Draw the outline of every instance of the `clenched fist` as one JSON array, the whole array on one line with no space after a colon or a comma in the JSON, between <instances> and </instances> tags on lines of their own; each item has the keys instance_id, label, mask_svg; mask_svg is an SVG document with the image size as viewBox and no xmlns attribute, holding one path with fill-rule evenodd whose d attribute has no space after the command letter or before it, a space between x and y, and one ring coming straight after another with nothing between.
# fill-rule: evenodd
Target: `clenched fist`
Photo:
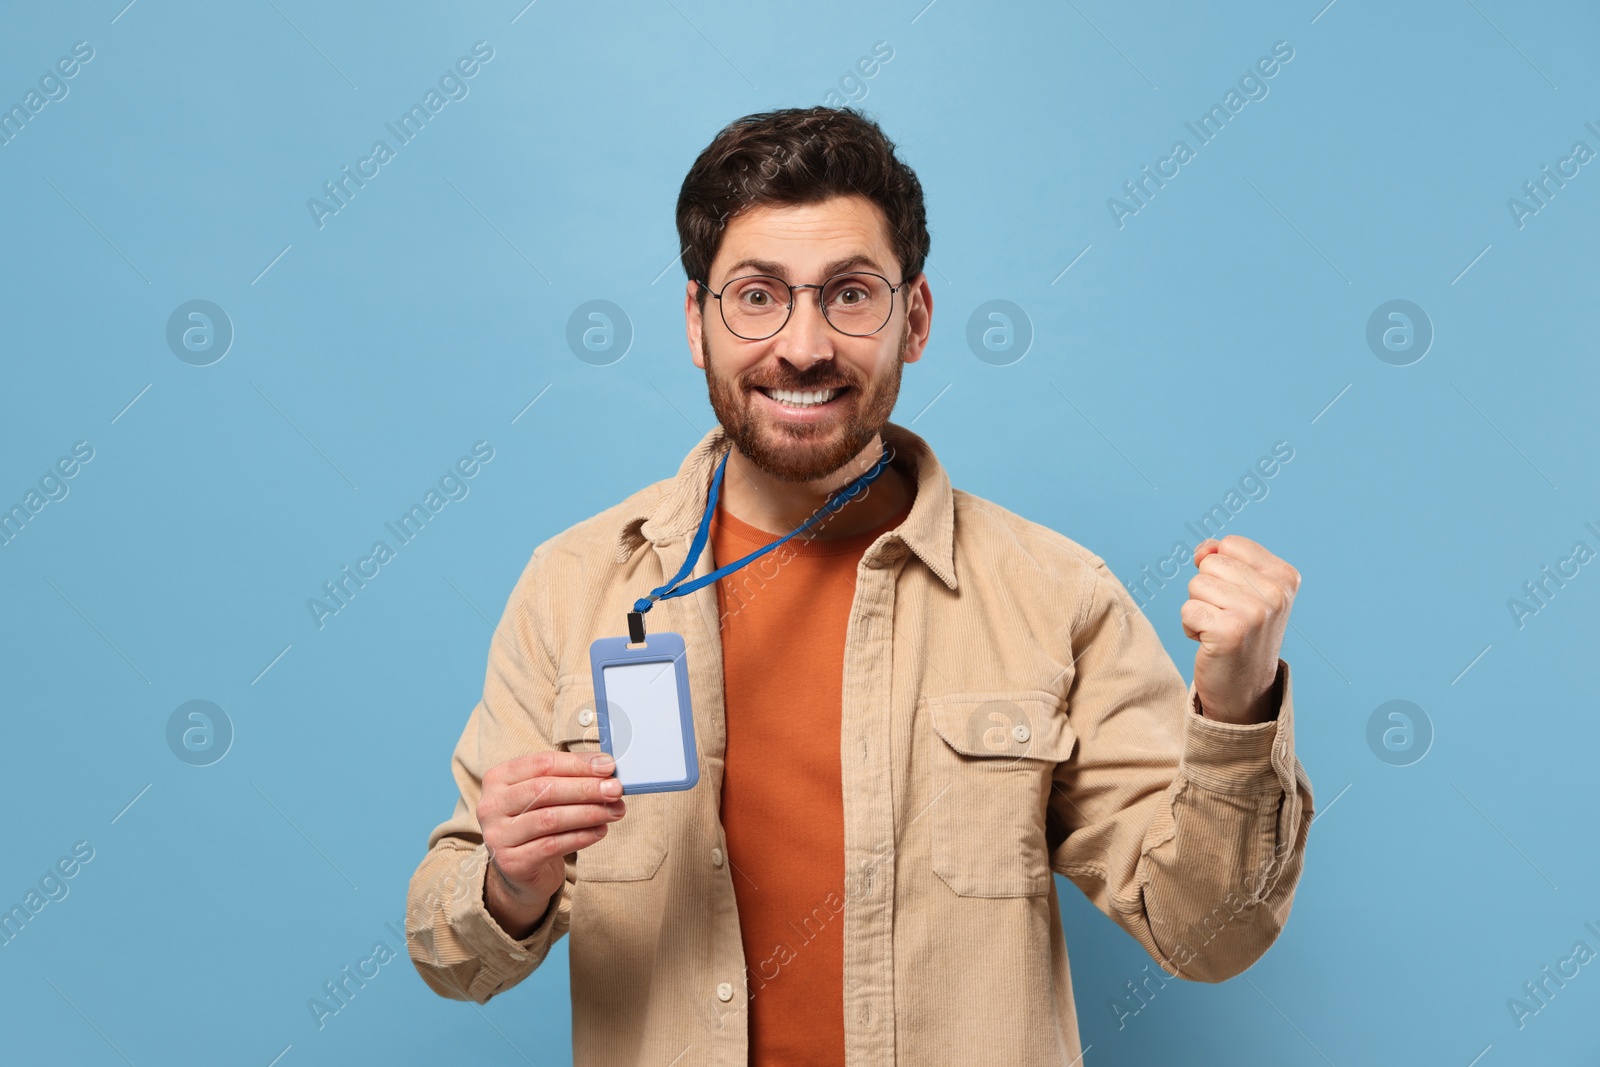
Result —
<instances>
[{"instance_id":1,"label":"clenched fist","mask_svg":"<svg viewBox=\"0 0 1600 1067\"><path fill-rule=\"evenodd\" d=\"M1202 713L1208 718L1231 723L1257 723L1273 719L1282 696L1276 685L1278 659L1293 600L1300 585L1300 572L1255 542L1231 533L1220 540L1208 539L1196 547L1193 560L1199 572L1188 584L1190 599L1183 604L1180 614L1186 636L1199 642L1194 671L1194 683Z\"/></svg>"},{"instance_id":2,"label":"clenched fist","mask_svg":"<svg viewBox=\"0 0 1600 1067\"><path fill-rule=\"evenodd\" d=\"M487 770L476 813L490 858L483 888L486 910L512 939L523 940L538 923L565 878L565 857L603 838L609 824L623 816L622 784L614 777L615 762L608 754L543 751L503 761Z\"/></svg>"}]
</instances>

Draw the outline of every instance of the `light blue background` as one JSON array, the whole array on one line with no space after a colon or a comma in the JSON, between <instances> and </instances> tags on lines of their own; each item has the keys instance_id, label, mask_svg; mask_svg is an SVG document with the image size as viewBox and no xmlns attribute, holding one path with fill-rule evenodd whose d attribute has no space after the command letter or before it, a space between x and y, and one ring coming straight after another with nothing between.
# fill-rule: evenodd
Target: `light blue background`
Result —
<instances>
[{"instance_id":1,"label":"light blue background","mask_svg":"<svg viewBox=\"0 0 1600 1067\"><path fill-rule=\"evenodd\" d=\"M1589 965L1519 1031L1506 1002L1600 923L1593 667L1600 567L1587 566L1519 630L1506 601L1600 525L1593 427L1599 162L1588 165L1519 229L1505 203L1581 139L1600 150L1599 13L1585 3L1223 4L705 3L244 4L109 3L7 6L0 25L0 104L16 102L79 39L95 57L0 153L4 222L0 503L9 508L79 439L96 455L0 554L6 749L0 903L10 906L81 839L96 855L0 954L6 1060L99 1063L563 1062L571 1056L565 944L528 981L482 1008L436 998L400 957L319 1031L306 1002L402 921L407 881L455 797L448 755L480 691L491 626L534 545L674 470L713 419L685 344L673 206L685 169L722 124L754 110L819 103L880 39L895 55L854 93L919 173L928 197L935 327L926 358L908 369L896 418L932 441L955 484L1072 536L1131 580L1281 439L1295 456L1230 525L1297 564L1305 579L1284 653L1294 666L1298 742L1320 809L1292 919L1277 945L1246 975L1217 987L1171 983L1121 1029L1109 1004L1149 958L1060 880L1087 1064L1593 1064L1600 964ZM480 439L495 458L345 609L318 629L305 604ZM320 230L305 204L480 39L495 58ZM1120 230L1106 204L1280 40L1295 58ZM1391 367L1366 347L1367 316L1391 298L1421 304L1437 334L1420 363ZM237 334L220 363L191 367L166 347L167 317L191 298L221 304ZM168 751L167 717L193 698L220 704L237 733L224 760L198 769ZM1396 768L1368 749L1367 718L1391 698L1417 702L1437 732L1425 759ZM595 298L622 306L635 332L628 354L606 367L579 360L565 342L568 315ZM997 367L967 348L967 317L993 298L1023 307L1036 335L1025 358ZM1180 580L1145 607L1186 677L1194 654L1179 625Z\"/></svg>"}]
</instances>

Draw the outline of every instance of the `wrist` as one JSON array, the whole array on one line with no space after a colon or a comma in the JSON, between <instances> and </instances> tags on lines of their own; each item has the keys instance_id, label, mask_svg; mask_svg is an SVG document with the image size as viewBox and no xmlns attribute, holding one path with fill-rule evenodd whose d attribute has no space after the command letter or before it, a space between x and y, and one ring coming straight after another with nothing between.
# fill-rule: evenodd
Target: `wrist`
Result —
<instances>
[{"instance_id":1,"label":"wrist","mask_svg":"<svg viewBox=\"0 0 1600 1067\"><path fill-rule=\"evenodd\" d=\"M485 879L483 887L483 903L488 914L512 940L523 941L545 919L556 893L527 892L511 884L491 856L485 867Z\"/></svg>"},{"instance_id":2,"label":"wrist","mask_svg":"<svg viewBox=\"0 0 1600 1067\"><path fill-rule=\"evenodd\" d=\"M1195 705L1201 715L1209 720L1236 725L1253 725L1275 720L1282 702L1283 682L1281 668L1275 668L1270 682L1251 699L1240 706L1237 710L1226 709L1219 713L1207 708L1198 691L1195 694Z\"/></svg>"}]
</instances>

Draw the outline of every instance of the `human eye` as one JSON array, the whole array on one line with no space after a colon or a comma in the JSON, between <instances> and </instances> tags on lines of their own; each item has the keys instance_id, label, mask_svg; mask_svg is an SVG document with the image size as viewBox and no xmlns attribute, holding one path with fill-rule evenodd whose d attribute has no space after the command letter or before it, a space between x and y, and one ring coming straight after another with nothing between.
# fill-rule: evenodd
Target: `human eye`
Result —
<instances>
[{"instance_id":1,"label":"human eye","mask_svg":"<svg viewBox=\"0 0 1600 1067\"><path fill-rule=\"evenodd\" d=\"M874 287L870 278L856 275L836 277L829 286L827 297L829 304L841 308L853 308L871 302L875 296Z\"/></svg>"},{"instance_id":2,"label":"human eye","mask_svg":"<svg viewBox=\"0 0 1600 1067\"><path fill-rule=\"evenodd\" d=\"M736 302L741 309L749 311L767 311L782 304L783 300L779 294L776 280L762 277L754 277L741 280L738 284L735 295Z\"/></svg>"}]
</instances>

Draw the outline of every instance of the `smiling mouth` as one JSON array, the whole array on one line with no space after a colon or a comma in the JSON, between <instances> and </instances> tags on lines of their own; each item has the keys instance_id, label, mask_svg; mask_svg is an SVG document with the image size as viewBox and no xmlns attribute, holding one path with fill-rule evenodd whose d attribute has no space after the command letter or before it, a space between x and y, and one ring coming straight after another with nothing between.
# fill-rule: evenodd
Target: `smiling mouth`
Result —
<instances>
[{"instance_id":1,"label":"smiling mouth","mask_svg":"<svg viewBox=\"0 0 1600 1067\"><path fill-rule=\"evenodd\" d=\"M753 387L769 398L785 406L802 409L820 406L829 403L849 391L849 387L838 387L825 389L796 390L760 387Z\"/></svg>"}]
</instances>

